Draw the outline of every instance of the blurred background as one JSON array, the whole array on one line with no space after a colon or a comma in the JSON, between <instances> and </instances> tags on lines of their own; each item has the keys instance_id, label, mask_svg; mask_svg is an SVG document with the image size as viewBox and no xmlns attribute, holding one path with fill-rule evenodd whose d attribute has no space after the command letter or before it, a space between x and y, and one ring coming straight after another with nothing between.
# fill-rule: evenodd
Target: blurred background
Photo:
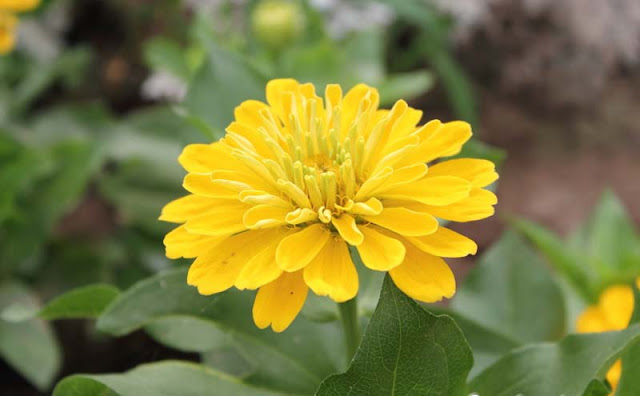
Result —
<instances>
[{"instance_id":1,"label":"blurred background","mask_svg":"<svg viewBox=\"0 0 640 396\"><path fill-rule=\"evenodd\" d=\"M0 354L0 395L45 395L55 379L76 372L111 372L170 357L196 358L161 346L141 332L115 340L97 334L89 322L75 320L51 324L38 320L16 321L27 313L11 307L19 300L34 307L71 288L97 282L110 283L122 289L155 272L178 264L163 257L162 237L171 227L156 220L164 203L183 195L177 158L184 144L216 140L232 118L233 108L246 98L264 99L264 83L274 77L291 77L315 83L319 90L331 81L348 87L362 81L379 88L385 107L402 98L426 113L423 121L462 119L472 123L475 135L464 155L491 159L500 165L498 215L488 220L453 227L476 240L483 251L499 236L509 216L525 217L564 235L583 223L606 188L615 192L637 224L640 217L640 5L637 0L374 0L44 0L33 10L17 13L18 23L12 30L16 48L0 58ZM460 281L475 259L451 260ZM0 37L6 31L0 2Z\"/></svg>"}]
</instances>

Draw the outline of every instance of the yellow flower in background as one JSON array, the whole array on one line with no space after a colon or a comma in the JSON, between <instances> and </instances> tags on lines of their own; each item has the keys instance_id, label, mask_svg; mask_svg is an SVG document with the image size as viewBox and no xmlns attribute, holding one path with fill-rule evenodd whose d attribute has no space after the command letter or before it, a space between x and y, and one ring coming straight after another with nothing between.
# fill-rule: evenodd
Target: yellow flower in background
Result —
<instances>
[{"instance_id":1,"label":"yellow flower in background","mask_svg":"<svg viewBox=\"0 0 640 396\"><path fill-rule=\"evenodd\" d=\"M5 12L0 9L0 55L5 54L12 50L15 44L15 32L17 24L17 18L13 14Z\"/></svg>"},{"instance_id":2,"label":"yellow flower in background","mask_svg":"<svg viewBox=\"0 0 640 396\"><path fill-rule=\"evenodd\" d=\"M579 316L576 327L578 333L592 333L621 330L627 327L631 319L634 308L634 297L632 287L625 285L618 285L607 288L600 296L597 305L589 307ZM618 359L607 373L606 377L612 387L612 395L614 394L622 372L622 362ZM640 279L637 280L638 287L640 287Z\"/></svg>"},{"instance_id":3,"label":"yellow flower in background","mask_svg":"<svg viewBox=\"0 0 640 396\"><path fill-rule=\"evenodd\" d=\"M360 83L344 95L339 85L327 85L323 98L316 95L313 84L301 84L289 78L270 81L266 88L267 104L250 99L235 109L235 120L227 127L225 137L213 144L192 144L185 148L178 160L188 173L182 186L191 193L166 205L159 219L181 224L165 237L166 255L171 258L196 258L189 271L187 282L206 296L235 287L239 289L259 289L253 306L253 317L257 326L280 332L288 327L302 308L309 290L340 303L355 298L359 287L358 275L349 253L349 246L355 247L365 266L373 271L388 271L396 285L412 298L431 303L454 295L456 286L454 276L442 257L460 257L475 253L478 247L472 240L439 224L437 218L461 222L477 220L493 215L497 197L485 188L498 178L493 162L477 159L447 160L426 166L439 158L457 154L472 134L469 124L458 121L445 123L435 120L418 127L423 114L400 99L390 110L380 110L378 91Z\"/></svg>"},{"instance_id":4,"label":"yellow flower in background","mask_svg":"<svg viewBox=\"0 0 640 396\"><path fill-rule=\"evenodd\" d=\"M41 0L0 0L0 56L9 52L15 47L15 38L18 20L14 13L28 11L36 8L39 4Z\"/></svg>"}]
</instances>

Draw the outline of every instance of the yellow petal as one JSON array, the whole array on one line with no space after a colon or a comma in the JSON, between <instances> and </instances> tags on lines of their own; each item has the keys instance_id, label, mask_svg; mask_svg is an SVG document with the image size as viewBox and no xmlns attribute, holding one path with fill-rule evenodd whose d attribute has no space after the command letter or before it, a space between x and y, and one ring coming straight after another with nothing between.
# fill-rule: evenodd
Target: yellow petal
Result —
<instances>
[{"instance_id":1,"label":"yellow petal","mask_svg":"<svg viewBox=\"0 0 640 396\"><path fill-rule=\"evenodd\" d=\"M610 326L610 330L620 330L626 328L631 318L634 307L634 299L632 289L626 285L616 285L608 288L601 294L598 305L600 306L605 315Z\"/></svg>"},{"instance_id":2,"label":"yellow petal","mask_svg":"<svg viewBox=\"0 0 640 396\"><path fill-rule=\"evenodd\" d=\"M429 176L455 176L463 178L471 182L474 187L484 187L492 183L497 180L499 176L495 171L495 166L493 162L481 159L475 159L464 158L460 159L455 159L446 161L433 165L429 169Z\"/></svg>"},{"instance_id":3,"label":"yellow petal","mask_svg":"<svg viewBox=\"0 0 640 396\"><path fill-rule=\"evenodd\" d=\"M441 124L436 119L425 125L422 130L416 132L421 138L421 142L417 148L403 159L403 164L409 165L416 163L427 163L439 157L451 156L459 153L464 143L472 136L471 127L467 122L457 121Z\"/></svg>"},{"instance_id":4,"label":"yellow petal","mask_svg":"<svg viewBox=\"0 0 640 396\"><path fill-rule=\"evenodd\" d=\"M268 82L266 88L266 98L268 103L281 120L286 120L288 123L288 116L285 110L289 107L289 103L283 103L290 98L290 97L284 93L296 91L299 84L295 79L275 79Z\"/></svg>"},{"instance_id":5,"label":"yellow petal","mask_svg":"<svg viewBox=\"0 0 640 396\"><path fill-rule=\"evenodd\" d=\"M187 258L193 258L204 253L215 246L221 241L226 238L226 236L214 237L195 234L188 232L183 225L176 228L167 234L164 239L163 242L166 248L166 255L168 258L175 259L182 257Z\"/></svg>"},{"instance_id":6,"label":"yellow petal","mask_svg":"<svg viewBox=\"0 0 640 396\"><path fill-rule=\"evenodd\" d=\"M285 218L292 208L288 208L276 207L268 205L258 205L251 208L244 213L243 222L246 227L250 229L255 229L275 227L286 223Z\"/></svg>"},{"instance_id":7,"label":"yellow petal","mask_svg":"<svg viewBox=\"0 0 640 396\"><path fill-rule=\"evenodd\" d=\"M0 10L5 11L22 12L31 10L35 8L40 4L40 0L0 0Z\"/></svg>"},{"instance_id":8,"label":"yellow petal","mask_svg":"<svg viewBox=\"0 0 640 396\"><path fill-rule=\"evenodd\" d=\"M599 306L591 306L581 313L577 320L576 327L576 331L579 333L596 333L611 330L606 315Z\"/></svg>"},{"instance_id":9,"label":"yellow petal","mask_svg":"<svg viewBox=\"0 0 640 396\"><path fill-rule=\"evenodd\" d=\"M384 235L370 225L369 227L362 227L361 231L364 235L364 242L357 247L361 259L365 266L373 270L382 271L387 271L401 264L404 258L405 252L405 247L401 242L394 238Z\"/></svg>"},{"instance_id":10,"label":"yellow petal","mask_svg":"<svg viewBox=\"0 0 640 396\"><path fill-rule=\"evenodd\" d=\"M472 187L470 182L462 178L450 176L427 177L421 180L394 188L380 194L381 198L396 199L413 200L427 205L440 206L451 204L468 197Z\"/></svg>"},{"instance_id":11,"label":"yellow petal","mask_svg":"<svg viewBox=\"0 0 640 396\"><path fill-rule=\"evenodd\" d=\"M332 223L338 231L343 239L350 244L354 246L360 245L364 241L364 236L361 231L357 227L355 219L347 213L342 213L339 218L333 217Z\"/></svg>"},{"instance_id":12,"label":"yellow petal","mask_svg":"<svg viewBox=\"0 0 640 396\"><path fill-rule=\"evenodd\" d=\"M417 181L427 175L429 169L425 163L419 163L394 170L392 175L382 184L371 193L374 194L380 194L386 191Z\"/></svg>"},{"instance_id":13,"label":"yellow petal","mask_svg":"<svg viewBox=\"0 0 640 396\"><path fill-rule=\"evenodd\" d=\"M205 214L220 205L223 201L196 195L188 195L169 202L162 210L159 220L176 223L182 223L192 218Z\"/></svg>"},{"instance_id":14,"label":"yellow petal","mask_svg":"<svg viewBox=\"0 0 640 396\"><path fill-rule=\"evenodd\" d=\"M276 230L266 230L262 231L249 231L229 237L196 259L189 269L187 280L188 284L197 287L200 294L207 295L214 294L226 290L234 285L238 275L249 260L255 255L255 251L263 249L273 236Z\"/></svg>"},{"instance_id":15,"label":"yellow petal","mask_svg":"<svg viewBox=\"0 0 640 396\"><path fill-rule=\"evenodd\" d=\"M294 210L287 214L285 220L288 224L295 225L315 220L319 217L317 212L307 208L299 208Z\"/></svg>"},{"instance_id":16,"label":"yellow petal","mask_svg":"<svg viewBox=\"0 0 640 396\"><path fill-rule=\"evenodd\" d=\"M243 222L243 216L249 207L239 201L235 202L231 201L222 205L219 205L205 214L188 220L185 224L187 230L198 234L215 236L222 235L228 235L246 230L247 229Z\"/></svg>"},{"instance_id":17,"label":"yellow petal","mask_svg":"<svg viewBox=\"0 0 640 396\"><path fill-rule=\"evenodd\" d=\"M478 188L473 188L467 198L449 205L441 206L436 206L426 205L415 202L414 203L406 202L399 204L413 210L427 212L438 218L459 222L465 222L479 220L489 217L494 214L495 210L493 206L497 203L497 198L495 194L490 191ZM387 200L384 205L388 205Z\"/></svg>"},{"instance_id":18,"label":"yellow petal","mask_svg":"<svg viewBox=\"0 0 640 396\"><path fill-rule=\"evenodd\" d=\"M311 263L304 268L304 279L307 285L313 290L315 294L322 296L328 295L331 299L337 302L342 302L347 301L355 297L358 291L358 275L350 256L348 248L345 242L333 236L326 244Z\"/></svg>"},{"instance_id":19,"label":"yellow petal","mask_svg":"<svg viewBox=\"0 0 640 396\"><path fill-rule=\"evenodd\" d=\"M390 230L404 236L420 236L434 233L438 228L438 222L434 217L427 213L416 212L400 207L394 208L384 208L380 214L376 216L364 216L363 218L368 221Z\"/></svg>"},{"instance_id":20,"label":"yellow petal","mask_svg":"<svg viewBox=\"0 0 640 396\"><path fill-rule=\"evenodd\" d=\"M420 301L430 303L442 300L442 298L450 298L454 295L456 288L456 284L454 276L448 265L440 258L423 252L406 243L406 253L404 261L398 266L389 271L389 273L397 287L410 297Z\"/></svg>"},{"instance_id":21,"label":"yellow petal","mask_svg":"<svg viewBox=\"0 0 640 396\"><path fill-rule=\"evenodd\" d=\"M257 129L264 126L264 123L260 115L261 111L269 111L269 107L265 103L255 100L246 100L234 109L235 120L239 123L253 129Z\"/></svg>"},{"instance_id":22,"label":"yellow petal","mask_svg":"<svg viewBox=\"0 0 640 396\"><path fill-rule=\"evenodd\" d=\"M295 231L281 227L270 234L269 239L264 242L262 250L254 252L255 254L245 265L239 274L235 282L235 287L239 289L256 289L277 279L283 272L276 264L275 257L277 247L281 240Z\"/></svg>"},{"instance_id":23,"label":"yellow petal","mask_svg":"<svg viewBox=\"0 0 640 396\"><path fill-rule=\"evenodd\" d=\"M238 192L216 183L212 180L210 174L204 174L188 173L183 180L183 187L191 193L210 198L227 199L236 199L238 196Z\"/></svg>"},{"instance_id":24,"label":"yellow petal","mask_svg":"<svg viewBox=\"0 0 640 396\"><path fill-rule=\"evenodd\" d=\"M616 395L616 389L620 380L622 372L622 360L619 359L613 364L607 373L606 376L607 381L609 382L612 388L610 395Z\"/></svg>"},{"instance_id":25,"label":"yellow petal","mask_svg":"<svg viewBox=\"0 0 640 396\"><path fill-rule=\"evenodd\" d=\"M467 237L445 227L439 227L437 231L429 235L406 238L419 249L425 252L441 257L464 257L470 254L476 254L477 250L477 246L475 242Z\"/></svg>"},{"instance_id":26,"label":"yellow petal","mask_svg":"<svg viewBox=\"0 0 640 396\"><path fill-rule=\"evenodd\" d=\"M317 223L304 228L300 231L285 238L281 241L276 251L276 262L281 269L288 272L293 272L303 268L316 256L329 239L330 233L325 225Z\"/></svg>"},{"instance_id":27,"label":"yellow petal","mask_svg":"<svg viewBox=\"0 0 640 396\"><path fill-rule=\"evenodd\" d=\"M228 164L236 161L230 154L230 149L220 142L210 144L192 144L185 147L178 159L183 168L189 172L196 173L210 173L214 170L221 169L227 169Z\"/></svg>"},{"instance_id":28,"label":"yellow petal","mask_svg":"<svg viewBox=\"0 0 640 396\"><path fill-rule=\"evenodd\" d=\"M381 213L383 209L383 205L377 198L371 198L365 202L356 202L348 209L349 213L356 215L377 215Z\"/></svg>"},{"instance_id":29,"label":"yellow petal","mask_svg":"<svg viewBox=\"0 0 640 396\"><path fill-rule=\"evenodd\" d=\"M253 318L257 327L263 329L271 325L274 332L281 332L288 328L303 307L308 292L308 288L303 279L302 271L298 271L293 273L283 272L279 278L272 282L261 287L256 296L253 307Z\"/></svg>"}]
</instances>

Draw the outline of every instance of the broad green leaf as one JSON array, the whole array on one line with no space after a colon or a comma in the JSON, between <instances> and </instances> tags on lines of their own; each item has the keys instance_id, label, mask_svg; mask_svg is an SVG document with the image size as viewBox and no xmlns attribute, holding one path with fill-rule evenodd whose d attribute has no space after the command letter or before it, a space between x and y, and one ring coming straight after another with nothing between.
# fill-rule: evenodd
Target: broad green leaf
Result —
<instances>
[{"instance_id":1,"label":"broad green leaf","mask_svg":"<svg viewBox=\"0 0 640 396\"><path fill-rule=\"evenodd\" d=\"M520 342L509 338L502 334L496 332L460 314L449 309L431 305L426 305L426 309L434 314L450 316L461 329L465 338L473 351L474 363L468 378L473 378L479 373L492 364L505 354L522 345Z\"/></svg>"},{"instance_id":2,"label":"broad green leaf","mask_svg":"<svg viewBox=\"0 0 640 396\"><path fill-rule=\"evenodd\" d=\"M599 380L592 380L585 391L582 396L607 396L611 393L611 389L603 382Z\"/></svg>"},{"instance_id":3,"label":"broad green leaf","mask_svg":"<svg viewBox=\"0 0 640 396\"><path fill-rule=\"evenodd\" d=\"M586 301L594 303L596 294L593 288L596 276L593 268L587 264L589 264L584 256L570 248L568 244L562 241L560 237L548 230L532 222L525 219L512 219L511 222L515 229L524 235L538 248L558 271L564 275L571 285Z\"/></svg>"},{"instance_id":4,"label":"broad green leaf","mask_svg":"<svg viewBox=\"0 0 640 396\"><path fill-rule=\"evenodd\" d=\"M209 39L208 48L208 58L204 63L191 82L184 105L192 115L205 121L218 130L224 130L233 119L234 109L244 101L250 99L260 100L264 99L265 79L249 67L246 61L237 54L224 49Z\"/></svg>"},{"instance_id":5,"label":"broad green leaf","mask_svg":"<svg viewBox=\"0 0 640 396\"><path fill-rule=\"evenodd\" d=\"M146 364L122 374L76 375L64 379L54 388L53 396L109 396L113 395L126 396L157 396L162 395L199 396L212 394L219 395L250 396L283 396L287 393L275 392L248 385L232 377L204 366L192 363L173 361L166 361L157 363Z\"/></svg>"},{"instance_id":6,"label":"broad green leaf","mask_svg":"<svg viewBox=\"0 0 640 396\"><path fill-rule=\"evenodd\" d=\"M209 331L214 328L226 334L232 347L253 366L253 372L246 382L277 390L312 394L322 379L342 368L343 339L336 323L320 324L312 323L300 317L283 333L278 334L268 330L259 330L251 319L252 292L231 290L212 296L200 296L196 289L186 284L186 269L181 269L163 273L138 283L123 293L112 303L98 320L98 329L114 335L123 335L153 323L162 318L190 316L210 323ZM193 336L186 331L181 347L185 348ZM186 349L197 350L200 338Z\"/></svg>"},{"instance_id":7,"label":"broad green leaf","mask_svg":"<svg viewBox=\"0 0 640 396\"><path fill-rule=\"evenodd\" d=\"M60 368L61 362L60 350L52 330L46 322L36 317L25 321L11 321L0 318L0 356L10 365L36 387L41 390L45 390L51 383ZM18 310L27 312L38 310L38 302L28 289L16 283L6 283L0 286L0 317L6 318L15 314Z\"/></svg>"},{"instance_id":8,"label":"broad green leaf","mask_svg":"<svg viewBox=\"0 0 640 396\"><path fill-rule=\"evenodd\" d=\"M237 378L247 378L255 371L252 365L243 357L239 354L235 348L228 346L217 349L211 350L201 354L201 362L205 365L233 376Z\"/></svg>"},{"instance_id":9,"label":"broad green leaf","mask_svg":"<svg viewBox=\"0 0 640 396\"><path fill-rule=\"evenodd\" d=\"M207 352L225 346L228 342L224 333L209 320L187 315L182 316L174 315L175 316L160 317L149 324L145 326L145 330L155 339L161 343L170 347L189 352Z\"/></svg>"},{"instance_id":10,"label":"broad green leaf","mask_svg":"<svg viewBox=\"0 0 640 396\"><path fill-rule=\"evenodd\" d=\"M616 393L618 396L633 395L640 394L640 377L638 374L640 371L640 342L637 342L632 346L622 356L622 372ZM630 323L631 325L640 323L640 291L634 283L633 289L634 295L634 311Z\"/></svg>"},{"instance_id":11,"label":"broad green leaf","mask_svg":"<svg viewBox=\"0 0 640 396\"><path fill-rule=\"evenodd\" d=\"M585 250L587 256L595 265L601 281L600 289L615 283L626 283L633 279L640 274L640 260L628 260L630 254L637 255L640 248L640 240L633 223L622 202L616 197L612 191L606 190L603 194L586 226L585 235L587 236Z\"/></svg>"},{"instance_id":12,"label":"broad green leaf","mask_svg":"<svg viewBox=\"0 0 640 396\"><path fill-rule=\"evenodd\" d=\"M460 330L449 316L436 316L428 312L396 288L390 278L386 277L381 294L379 303L371 319L361 344L347 372L343 374L337 374L325 379L315 395L321 396L366 395L466 395L466 379L473 362L471 351Z\"/></svg>"},{"instance_id":13,"label":"broad green leaf","mask_svg":"<svg viewBox=\"0 0 640 396\"><path fill-rule=\"evenodd\" d=\"M41 318L50 320L68 318L97 318L109 304L112 301L117 297L119 291L115 286L104 284L97 284L83 287L72 290L56 298L45 305L39 313Z\"/></svg>"},{"instance_id":14,"label":"broad green leaf","mask_svg":"<svg viewBox=\"0 0 640 396\"><path fill-rule=\"evenodd\" d=\"M481 257L478 263L470 273L452 301L451 306L454 310L492 330L522 343L555 340L559 339L566 332L565 305L561 289L542 261L523 239L513 232L507 231L491 249Z\"/></svg>"},{"instance_id":15,"label":"broad green leaf","mask_svg":"<svg viewBox=\"0 0 640 396\"><path fill-rule=\"evenodd\" d=\"M570 335L557 343L544 343L527 346L510 353L476 377L469 385L469 390L481 395L504 396L511 396L519 394L530 396L569 395L583 395L594 379L602 379L610 366L616 359L640 338L640 325L635 325L625 330L616 332Z\"/></svg>"}]
</instances>

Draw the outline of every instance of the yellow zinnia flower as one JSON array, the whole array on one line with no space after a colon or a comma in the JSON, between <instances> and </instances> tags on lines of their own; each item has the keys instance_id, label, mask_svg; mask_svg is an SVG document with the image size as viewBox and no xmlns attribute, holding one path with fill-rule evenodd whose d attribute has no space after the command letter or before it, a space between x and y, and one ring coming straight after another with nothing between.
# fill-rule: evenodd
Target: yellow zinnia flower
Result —
<instances>
[{"instance_id":1,"label":"yellow zinnia flower","mask_svg":"<svg viewBox=\"0 0 640 396\"><path fill-rule=\"evenodd\" d=\"M355 247L365 266L371 270L389 272L396 285L413 299L432 303L455 293L455 278L442 257L460 257L475 253L478 246L471 240L438 224L437 218L455 221L473 221L493 215L497 197L484 188L498 178L493 162L477 159L453 159L426 166L440 157L457 154L472 134L469 124L458 121L445 123L435 120L417 127L423 113L400 100L389 110L378 109L379 97L377 90L360 83L343 96L340 85L327 85L323 99L316 95L313 84L301 84L288 78L270 81L266 88L267 104L253 100L244 101L235 111L235 120L227 127L225 137L213 144L193 144L186 147L178 160L188 172L183 185L191 194L169 203L163 210L160 220L182 224L167 235L164 241L168 258L196 258L189 271L187 282L207 296L234 287L241 289L258 289L252 315L257 326L280 332L287 328L302 308L309 288L317 294L342 302L353 299L359 290L358 275L349 253L349 246Z\"/></svg>"},{"instance_id":2,"label":"yellow zinnia flower","mask_svg":"<svg viewBox=\"0 0 640 396\"><path fill-rule=\"evenodd\" d=\"M632 316L634 308L634 297L632 287L625 285L616 285L608 288L600 295L597 305L589 307L578 317L576 327L577 333L592 333L621 330L627 328ZM605 376L612 387L612 391L611 395L615 394L616 388L621 376L622 370L622 363L620 359L614 363ZM640 279L636 282L640 288Z\"/></svg>"},{"instance_id":3,"label":"yellow zinnia flower","mask_svg":"<svg viewBox=\"0 0 640 396\"><path fill-rule=\"evenodd\" d=\"M22 12L31 10L36 8L40 4L40 0L0 0L0 9L9 11L18 12Z\"/></svg>"}]
</instances>

